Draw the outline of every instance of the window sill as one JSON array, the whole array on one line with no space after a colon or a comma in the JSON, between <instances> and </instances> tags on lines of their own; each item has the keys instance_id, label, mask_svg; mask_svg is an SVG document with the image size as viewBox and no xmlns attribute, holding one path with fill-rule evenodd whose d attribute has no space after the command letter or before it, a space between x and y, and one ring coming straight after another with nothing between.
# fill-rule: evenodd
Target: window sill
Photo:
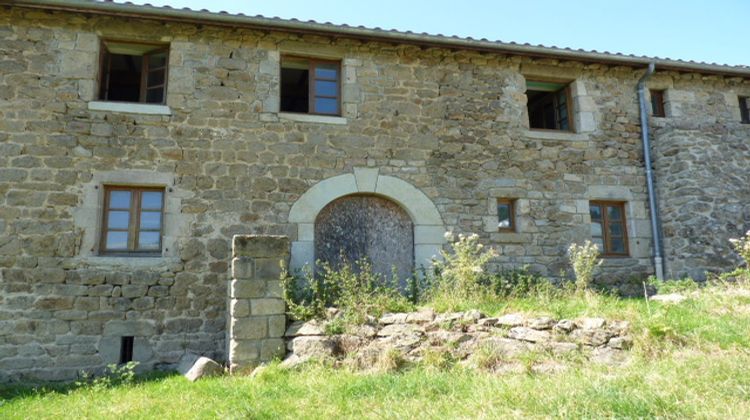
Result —
<instances>
[{"instance_id":1,"label":"window sill","mask_svg":"<svg viewBox=\"0 0 750 420\"><path fill-rule=\"evenodd\" d=\"M311 114L281 112L278 113L279 119L299 122L318 123L326 124L343 125L347 124L348 120L346 118L337 116L330 116Z\"/></svg>"},{"instance_id":2,"label":"window sill","mask_svg":"<svg viewBox=\"0 0 750 420\"><path fill-rule=\"evenodd\" d=\"M114 267L145 268L158 266L178 260L178 258L172 257L167 257L159 255L151 256L123 256L101 255L93 255L89 256L83 257L80 260L90 266L95 267Z\"/></svg>"},{"instance_id":3,"label":"window sill","mask_svg":"<svg viewBox=\"0 0 750 420\"><path fill-rule=\"evenodd\" d=\"M503 231L499 231L496 233L491 234L491 241L497 243L505 243L514 244L527 243L531 240L528 235L517 232Z\"/></svg>"},{"instance_id":4,"label":"window sill","mask_svg":"<svg viewBox=\"0 0 750 420\"><path fill-rule=\"evenodd\" d=\"M170 107L165 105L138 103L119 102L99 101L90 101L88 104L88 109L94 111L106 111L141 114L152 115L171 115L172 113Z\"/></svg>"},{"instance_id":5,"label":"window sill","mask_svg":"<svg viewBox=\"0 0 750 420\"><path fill-rule=\"evenodd\" d=\"M538 130L530 129L525 131L525 136L530 138L546 140L556 140L579 141L589 141L589 134L584 134L576 133L568 131L546 130Z\"/></svg>"}]
</instances>

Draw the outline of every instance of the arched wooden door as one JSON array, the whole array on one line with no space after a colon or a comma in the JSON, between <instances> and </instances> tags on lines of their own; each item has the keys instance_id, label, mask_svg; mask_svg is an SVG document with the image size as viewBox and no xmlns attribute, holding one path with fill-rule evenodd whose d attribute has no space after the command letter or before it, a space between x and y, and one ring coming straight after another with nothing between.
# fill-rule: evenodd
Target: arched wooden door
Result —
<instances>
[{"instance_id":1,"label":"arched wooden door","mask_svg":"<svg viewBox=\"0 0 750 420\"><path fill-rule=\"evenodd\" d=\"M399 205L387 199L372 195L350 195L334 200L321 210L315 221L315 260L325 261L337 268L342 264L342 256L350 263L366 257L372 264L374 271L390 278L393 267L402 283L412 274L414 267L414 230L411 218Z\"/></svg>"}]
</instances>

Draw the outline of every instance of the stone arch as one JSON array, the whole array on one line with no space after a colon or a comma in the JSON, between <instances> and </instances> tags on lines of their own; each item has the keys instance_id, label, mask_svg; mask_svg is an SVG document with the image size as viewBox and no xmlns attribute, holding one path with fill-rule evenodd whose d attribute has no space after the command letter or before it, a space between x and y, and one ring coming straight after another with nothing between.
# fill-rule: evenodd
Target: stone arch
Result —
<instances>
[{"instance_id":1,"label":"stone arch","mask_svg":"<svg viewBox=\"0 0 750 420\"><path fill-rule=\"evenodd\" d=\"M301 268L307 264L313 264L315 260L314 235L315 220L322 209L336 199L353 194L368 194L381 196L390 200L401 206L411 218L414 226L414 267L428 266L433 256L438 257L445 241L444 235L445 229L442 219L434 203L421 191L412 185L398 178L392 176L380 175L378 168L354 168L353 173L338 175L315 184L294 203L289 214L289 223L297 225L297 239L292 242L290 265L292 269Z\"/></svg>"}]
</instances>

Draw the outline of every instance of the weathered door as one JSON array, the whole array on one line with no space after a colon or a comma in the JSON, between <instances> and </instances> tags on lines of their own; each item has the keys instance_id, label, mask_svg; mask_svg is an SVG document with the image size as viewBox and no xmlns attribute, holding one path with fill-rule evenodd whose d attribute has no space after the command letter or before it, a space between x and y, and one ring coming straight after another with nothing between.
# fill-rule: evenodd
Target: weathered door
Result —
<instances>
[{"instance_id":1,"label":"weathered door","mask_svg":"<svg viewBox=\"0 0 750 420\"><path fill-rule=\"evenodd\" d=\"M342 255L347 262L351 263L365 257L371 262L374 271L390 278L394 266L401 283L412 274L414 261L413 224L408 214L398 205L391 201L377 196L363 195L353 195L340 198L328 204L318 215L315 224L315 260L325 261L337 268L342 262Z\"/></svg>"}]
</instances>

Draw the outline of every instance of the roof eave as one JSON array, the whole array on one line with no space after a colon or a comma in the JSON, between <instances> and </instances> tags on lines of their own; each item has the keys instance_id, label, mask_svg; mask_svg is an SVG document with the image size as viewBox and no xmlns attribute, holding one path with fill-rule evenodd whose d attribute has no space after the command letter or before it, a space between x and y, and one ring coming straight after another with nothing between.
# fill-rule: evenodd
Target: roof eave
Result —
<instances>
[{"instance_id":1,"label":"roof eave","mask_svg":"<svg viewBox=\"0 0 750 420\"><path fill-rule=\"evenodd\" d=\"M750 68L745 68L703 63L685 62L674 60L595 52L481 40L375 29L271 18L200 11L107 2L95 2L83 0L10 0L9 5L14 6L52 10L175 21L179 22L250 28L259 30L278 31L340 37L417 45L426 47L447 48L556 59L634 67L646 67L650 62L654 62L659 70L668 70L682 72L693 72L745 78L750 78Z\"/></svg>"}]
</instances>

